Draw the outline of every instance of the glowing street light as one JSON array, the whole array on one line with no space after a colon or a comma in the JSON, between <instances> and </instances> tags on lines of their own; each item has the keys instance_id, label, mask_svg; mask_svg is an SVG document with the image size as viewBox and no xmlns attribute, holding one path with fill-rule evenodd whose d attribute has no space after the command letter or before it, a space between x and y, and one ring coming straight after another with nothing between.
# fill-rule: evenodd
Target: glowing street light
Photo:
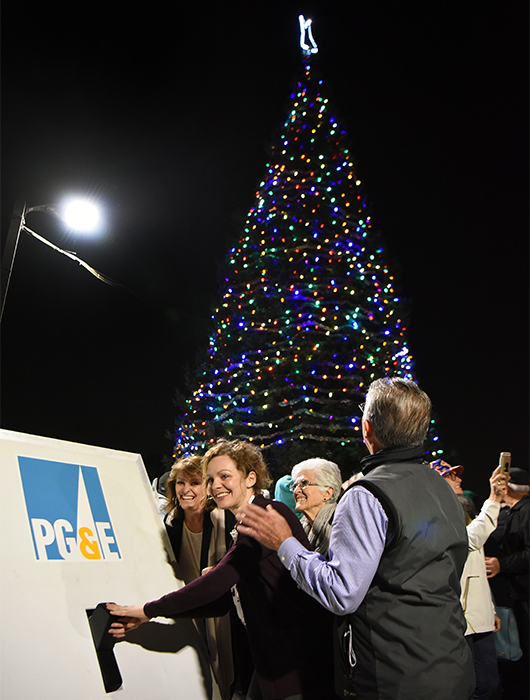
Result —
<instances>
[{"instance_id":1,"label":"glowing street light","mask_svg":"<svg viewBox=\"0 0 530 700\"><path fill-rule=\"evenodd\" d=\"M74 230L86 232L95 230L100 220L99 209L87 199L72 198L60 206L48 205L41 205L28 208L24 205L16 204L1 261L1 299L0 322L2 318L8 289L21 230L25 232L60 253L74 260L92 274L102 281L113 286L122 286L100 273L78 257L75 253L61 249L31 229L26 226L26 216L30 213L40 211L56 216L66 223L68 227Z\"/></svg>"},{"instance_id":2,"label":"glowing street light","mask_svg":"<svg viewBox=\"0 0 530 700\"><path fill-rule=\"evenodd\" d=\"M100 214L98 208L90 201L76 198L67 201L60 210L60 216L71 229L83 232L88 232L92 231L98 226L100 219Z\"/></svg>"}]
</instances>

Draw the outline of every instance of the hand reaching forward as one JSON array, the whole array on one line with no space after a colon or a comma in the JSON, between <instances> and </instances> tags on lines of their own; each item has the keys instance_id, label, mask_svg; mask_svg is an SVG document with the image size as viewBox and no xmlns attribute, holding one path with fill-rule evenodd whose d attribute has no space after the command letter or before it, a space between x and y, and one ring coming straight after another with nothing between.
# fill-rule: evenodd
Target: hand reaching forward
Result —
<instances>
[{"instance_id":1,"label":"hand reaching forward","mask_svg":"<svg viewBox=\"0 0 530 700\"><path fill-rule=\"evenodd\" d=\"M150 619L145 615L142 605L128 606L121 606L111 603L107 603L107 609L119 619L112 623L109 629L109 633L118 639L125 637L126 633L136 628L141 624Z\"/></svg>"},{"instance_id":2,"label":"hand reaching forward","mask_svg":"<svg viewBox=\"0 0 530 700\"><path fill-rule=\"evenodd\" d=\"M284 517L277 512L270 504L265 509L253 504L248 504L237 512L236 517L238 521L237 528L238 532L251 536L270 549L277 551L283 541L292 536L292 532L290 527Z\"/></svg>"}]
</instances>

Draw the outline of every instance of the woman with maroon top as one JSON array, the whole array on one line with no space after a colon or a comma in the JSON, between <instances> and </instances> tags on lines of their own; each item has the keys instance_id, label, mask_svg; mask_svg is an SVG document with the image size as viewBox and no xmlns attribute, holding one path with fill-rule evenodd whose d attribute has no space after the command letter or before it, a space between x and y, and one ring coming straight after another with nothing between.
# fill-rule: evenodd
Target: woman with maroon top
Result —
<instances>
[{"instance_id":1,"label":"woman with maroon top","mask_svg":"<svg viewBox=\"0 0 530 700\"><path fill-rule=\"evenodd\" d=\"M299 589L274 552L247 535L234 534L235 542L225 556L212 570L179 590L144 605L132 606L108 605L110 611L120 619L111 626L111 634L118 638L152 617L209 617L223 615L235 603L247 629L255 669L246 700L329 700L333 698L332 615L315 601ZM234 513L249 501L261 507L271 505L287 519L295 536L308 548L309 543L296 515L284 504L266 499L259 493L270 484L270 478L260 450L250 443L236 440L230 442L220 441L207 452L203 459L203 471L208 491L220 509L228 509Z\"/></svg>"}]
</instances>

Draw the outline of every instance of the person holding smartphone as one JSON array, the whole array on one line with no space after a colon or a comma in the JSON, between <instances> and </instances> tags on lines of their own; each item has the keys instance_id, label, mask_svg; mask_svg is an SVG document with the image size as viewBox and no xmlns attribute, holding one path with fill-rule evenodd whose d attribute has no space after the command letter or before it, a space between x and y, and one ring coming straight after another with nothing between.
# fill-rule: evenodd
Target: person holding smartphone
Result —
<instances>
[{"instance_id":1,"label":"person holding smartphone","mask_svg":"<svg viewBox=\"0 0 530 700\"><path fill-rule=\"evenodd\" d=\"M494 634L499 628L500 620L495 614L495 609L487 577L486 563L484 557L484 544L496 528L502 501L506 493L507 473L500 464L493 472L490 478L490 493L479 514L473 518L465 508L468 539L468 555L461 578L461 601L467 625L465 636L473 655L476 679L476 686L472 698L487 700L494 697L499 685L499 679ZM458 498L462 497L463 491L461 485L464 468L460 465L452 466L443 460L439 459L431 463L431 467L445 479Z\"/></svg>"}]
</instances>

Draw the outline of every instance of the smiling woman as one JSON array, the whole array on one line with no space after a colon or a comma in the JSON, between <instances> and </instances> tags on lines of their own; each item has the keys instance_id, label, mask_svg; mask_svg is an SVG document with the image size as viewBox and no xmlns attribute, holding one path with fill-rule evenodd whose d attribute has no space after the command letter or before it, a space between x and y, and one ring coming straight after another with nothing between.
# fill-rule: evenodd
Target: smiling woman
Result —
<instances>
[{"instance_id":1,"label":"smiling woman","mask_svg":"<svg viewBox=\"0 0 530 700\"><path fill-rule=\"evenodd\" d=\"M237 593L255 668L246 698L269 700L289 698L316 700L333 697L332 616L297 586L273 550L267 548L248 535L234 533L235 541L223 559L210 571L183 588L142 606L118 606L109 604L109 608L120 620L113 624L110 631L117 638L123 637L127 631L155 616L178 617L207 617L235 610L233 595ZM297 517L287 505L264 498L260 491L270 484L269 474L260 450L250 443L236 440L230 442L220 441L207 452L202 462L208 492L221 510L236 511L250 501L261 508L274 508L286 518L294 536L307 548L309 543ZM315 665L313 655L306 652L312 648L319 648L319 663Z\"/></svg>"},{"instance_id":2,"label":"smiling woman","mask_svg":"<svg viewBox=\"0 0 530 700\"><path fill-rule=\"evenodd\" d=\"M340 469L335 463L319 458L311 458L294 466L291 473L293 481L290 488L293 492L297 511L303 513L301 523L308 535L312 549L327 557L334 513L342 488L342 479Z\"/></svg>"},{"instance_id":3,"label":"smiling woman","mask_svg":"<svg viewBox=\"0 0 530 700\"><path fill-rule=\"evenodd\" d=\"M198 577L203 569L216 563L226 552L231 540L229 534L235 523L235 519L230 512L223 513L215 509L214 503L207 496L202 474L201 457L194 456L183 458L175 463L166 482L166 493L168 502L165 508L166 514L165 523L183 579L186 584Z\"/></svg>"},{"instance_id":4,"label":"smiling woman","mask_svg":"<svg viewBox=\"0 0 530 700\"><path fill-rule=\"evenodd\" d=\"M184 457L174 464L165 485L167 499L165 523L182 578L186 584L198 578L202 570L216 564L225 554L231 543L230 532L235 525L235 519L229 511L222 512L216 509L212 502L208 503L202 472L201 456ZM231 696L230 689L235 676L232 654L230 615L224 615L203 620L196 620L197 627L207 643L214 672L224 700Z\"/></svg>"},{"instance_id":5,"label":"smiling woman","mask_svg":"<svg viewBox=\"0 0 530 700\"><path fill-rule=\"evenodd\" d=\"M235 514L239 508L248 503L256 493L260 493L270 485L271 480L260 450L256 448L250 443L242 441L220 441L206 453L203 463L208 493L220 508L229 510Z\"/></svg>"}]
</instances>

